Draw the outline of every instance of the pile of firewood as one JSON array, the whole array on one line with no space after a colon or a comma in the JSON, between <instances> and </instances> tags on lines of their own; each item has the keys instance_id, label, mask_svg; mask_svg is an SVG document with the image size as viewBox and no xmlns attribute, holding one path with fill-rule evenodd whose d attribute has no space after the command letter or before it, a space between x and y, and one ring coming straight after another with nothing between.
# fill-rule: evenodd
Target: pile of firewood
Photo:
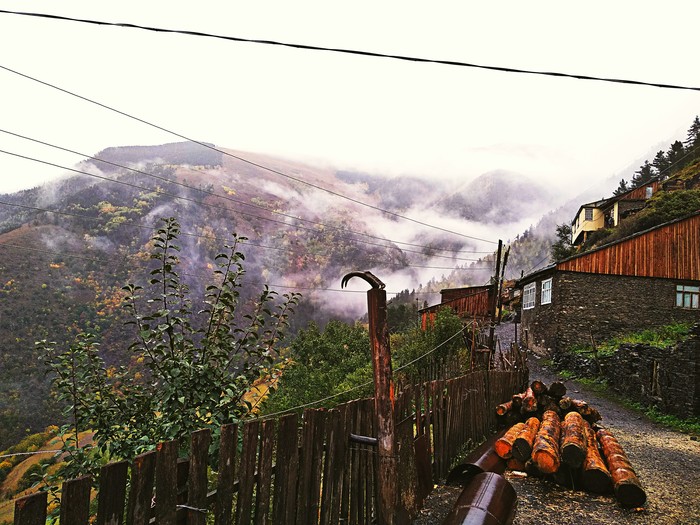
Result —
<instances>
[{"instance_id":1,"label":"pile of firewood","mask_svg":"<svg viewBox=\"0 0 700 525\"><path fill-rule=\"evenodd\" d=\"M511 400L498 406L495 410L509 428L494 444L495 453L507 461L508 469L526 472L530 475L549 476L555 481L568 487L603 494L614 492L619 503L624 506L639 507L646 501L646 495L624 451L612 433L597 424L603 418L598 411L583 401L572 399L566 395L566 387L561 383L555 382L548 387L540 381L533 381L525 392L513 396Z\"/></svg>"}]
</instances>

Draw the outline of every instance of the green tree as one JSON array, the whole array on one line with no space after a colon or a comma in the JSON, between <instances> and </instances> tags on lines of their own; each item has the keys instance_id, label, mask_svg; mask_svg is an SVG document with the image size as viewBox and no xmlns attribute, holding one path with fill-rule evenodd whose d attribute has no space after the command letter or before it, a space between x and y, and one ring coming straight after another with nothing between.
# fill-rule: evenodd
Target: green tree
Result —
<instances>
[{"instance_id":1,"label":"green tree","mask_svg":"<svg viewBox=\"0 0 700 525\"><path fill-rule=\"evenodd\" d=\"M132 284L125 286L126 296L124 306L132 319L128 322L134 329L134 342L128 347L132 354L132 365L107 368L98 354L98 346L93 334L83 333L65 350L58 349L55 344L44 341L37 343L46 355L57 397L64 403L69 422L61 431L71 436L63 445L70 459L63 473L83 473L96 465L100 457L129 458L167 440L179 440L183 445L191 432L201 428L211 428L215 435L222 424L236 421L247 416L251 406L243 400L253 382L269 373L276 357L276 347L285 334L289 317L298 301L298 294L286 294L278 301L277 294L266 287L247 313L240 313L239 302L244 256L238 250L238 243L246 238L234 235L234 242L216 257L218 266L214 273L217 283L207 286L203 299L204 309L194 312L190 292L177 271L179 263L177 240L180 232L177 220L169 218L152 238L154 250L150 257L156 262L146 288ZM85 458L86 450L78 445L79 431L94 429L95 447L90 458Z\"/></svg>"},{"instance_id":2,"label":"green tree","mask_svg":"<svg viewBox=\"0 0 700 525\"><path fill-rule=\"evenodd\" d=\"M670 162L669 162L665 152L660 149L656 154L656 155L652 163L658 174L666 176L668 175L666 171L670 165Z\"/></svg>"},{"instance_id":3,"label":"green tree","mask_svg":"<svg viewBox=\"0 0 700 525\"><path fill-rule=\"evenodd\" d=\"M632 178L632 186L636 188L641 186L652 180L655 177L656 173L653 165L647 160L634 174Z\"/></svg>"},{"instance_id":4,"label":"green tree","mask_svg":"<svg viewBox=\"0 0 700 525\"><path fill-rule=\"evenodd\" d=\"M551 246L550 250L551 256L554 261L559 261L576 254L576 248L572 245L572 241L571 237L572 233L572 228L568 223L564 223L556 226L556 241Z\"/></svg>"},{"instance_id":5,"label":"green tree","mask_svg":"<svg viewBox=\"0 0 700 525\"><path fill-rule=\"evenodd\" d=\"M270 413L285 410L332 396L337 396L325 402L322 406L334 406L339 403L367 395L373 391L369 334L366 328L359 324L350 325L337 320L330 320L322 330L312 321L306 329L300 330L290 345L288 359L284 365L274 391L265 402L263 412ZM368 382L371 384L343 395L337 395Z\"/></svg>"},{"instance_id":6,"label":"green tree","mask_svg":"<svg viewBox=\"0 0 700 525\"><path fill-rule=\"evenodd\" d=\"M626 182L624 178L620 180L618 187L613 193L613 195L618 196L623 194L629 191L628 183Z\"/></svg>"}]
</instances>

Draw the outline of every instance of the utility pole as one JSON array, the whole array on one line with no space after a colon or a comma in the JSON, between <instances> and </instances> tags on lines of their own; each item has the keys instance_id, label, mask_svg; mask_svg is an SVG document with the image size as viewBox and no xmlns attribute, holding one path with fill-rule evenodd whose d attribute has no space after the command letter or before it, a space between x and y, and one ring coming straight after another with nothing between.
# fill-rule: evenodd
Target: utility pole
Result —
<instances>
[{"instance_id":1,"label":"utility pole","mask_svg":"<svg viewBox=\"0 0 700 525\"><path fill-rule=\"evenodd\" d=\"M377 477L379 516L379 525L394 525L398 523L399 483L397 466L394 412L394 387L392 376L390 341L387 320L386 292L384 283L370 272L352 272L342 277L341 288L345 287L351 277L360 277L373 287L367 291L369 327L372 355L375 395L374 400L379 464Z\"/></svg>"},{"instance_id":2,"label":"utility pole","mask_svg":"<svg viewBox=\"0 0 700 525\"><path fill-rule=\"evenodd\" d=\"M491 317L489 335L489 347L492 353L495 351L495 344L494 337L496 318L496 314L498 302L498 296L500 276L500 267L503 244L502 240L499 239L496 261L495 274L493 286L493 298L491 306Z\"/></svg>"}]
</instances>

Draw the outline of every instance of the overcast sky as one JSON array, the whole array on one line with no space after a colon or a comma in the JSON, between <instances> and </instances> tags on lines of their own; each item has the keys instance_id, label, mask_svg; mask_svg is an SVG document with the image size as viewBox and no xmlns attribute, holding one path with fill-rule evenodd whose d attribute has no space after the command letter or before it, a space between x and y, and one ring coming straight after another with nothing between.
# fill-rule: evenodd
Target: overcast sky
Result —
<instances>
[{"instance_id":1,"label":"overcast sky","mask_svg":"<svg viewBox=\"0 0 700 525\"><path fill-rule=\"evenodd\" d=\"M700 112L700 92L685 91L518 74L434 64L426 64L93 25L0 13L0 65L107 105L186 136L232 149L260 152L389 175L406 174L467 181L490 170L504 169L547 180L564 192L573 192L612 176L671 139L682 139L694 116ZM283 2L39 1L0 1L0 9L22 11L213 33L222 35L490 65L700 87L700 69L696 64L699 5L694 1L484 2ZM0 129L92 155L107 146L161 144L181 139L0 68ZM32 186L63 171L0 153L0 193ZM81 158L0 133L0 149L71 167Z\"/></svg>"}]
</instances>

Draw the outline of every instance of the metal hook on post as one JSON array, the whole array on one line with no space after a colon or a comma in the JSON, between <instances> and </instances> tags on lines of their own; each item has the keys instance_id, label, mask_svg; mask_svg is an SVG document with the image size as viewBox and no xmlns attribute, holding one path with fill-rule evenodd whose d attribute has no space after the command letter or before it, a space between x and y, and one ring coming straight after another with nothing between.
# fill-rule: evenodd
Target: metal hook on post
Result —
<instances>
[{"instance_id":1,"label":"metal hook on post","mask_svg":"<svg viewBox=\"0 0 700 525\"><path fill-rule=\"evenodd\" d=\"M374 398L379 466L377 476L379 515L380 525L395 525L399 499L394 416L393 405L393 387L391 357L387 319L386 291L384 283L369 271L362 272L356 271L347 274L342 278L341 288L346 287L349 280L354 277L358 277L366 281L372 287L367 292L369 327L371 345L375 394Z\"/></svg>"}]
</instances>

